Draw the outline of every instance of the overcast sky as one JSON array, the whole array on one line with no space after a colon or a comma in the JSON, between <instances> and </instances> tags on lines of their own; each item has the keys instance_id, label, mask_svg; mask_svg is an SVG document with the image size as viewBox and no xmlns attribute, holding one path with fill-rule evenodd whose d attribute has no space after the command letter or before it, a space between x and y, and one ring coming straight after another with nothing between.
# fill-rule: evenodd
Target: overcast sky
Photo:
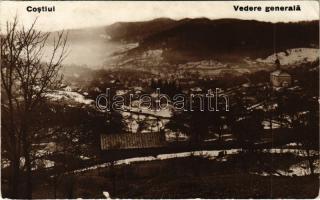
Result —
<instances>
[{"instance_id":1,"label":"overcast sky","mask_svg":"<svg viewBox=\"0 0 320 200\"><path fill-rule=\"evenodd\" d=\"M319 19L319 6L317 1L240 1L242 2L230 1L223 2L219 1L205 1L201 2L188 1L184 2L180 1L164 1L158 2L138 1L134 2L118 1L74 1L70 2L62 1L35 1L31 2L19 1L0 1L0 14L1 30L3 30L5 22L11 19L17 14L20 20L24 25L29 26L36 17L39 17L37 25L37 29L44 31L49 31L106 25L121 21L137 21L148 20L161 17L166 17L174 19L205 17L212 19L227 18L252 19L263 21L276 22L282 21L283 22L309 20L314 20ZM233 7L234 5L251 6L281 6L300 5L302 11L298 12L235 12ZM56 12L52 13L30 13L26 11L26 6L53 6L54 4Z\"/></svg>"}]
</instances>

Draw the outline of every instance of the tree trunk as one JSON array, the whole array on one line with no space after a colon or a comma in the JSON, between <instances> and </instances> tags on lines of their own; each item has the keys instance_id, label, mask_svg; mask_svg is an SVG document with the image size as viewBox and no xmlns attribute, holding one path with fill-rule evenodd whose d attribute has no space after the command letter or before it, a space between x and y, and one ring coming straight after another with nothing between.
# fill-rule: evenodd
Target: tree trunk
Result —
<instances>
[{"instance_id":1,"label":"tree trunk","mask_svg":"<svg viewBox=\"0 0 320 200\"><path fill-rule=\"evenodd\" d=\"M28 199L32 199L32 184L31 169L31 165L30 156L28 153L25 158L26 162L26 198Z\"/></svg>"},{"instance_id":2,"label":"tree trunk","mask_svg":"<svg viewBox=\"0 0 320 200\"><path fill-rule=\"evenodd\" d=\"M18 194L19 178L20 172L19 168L20 164L19 156L15 156L13 160L11 161L12 163L11 179L10 182L10 198L19 198Z\"/></svg>"},{"instance_id":3,"label":"tree trunk","mask_svg":"<svg viewBox=\"0 0 320 200\"><path fill-rule=\"evenodd\" d=\"M58 198L57 197L57 181L58 183L57 179L58 177L57 176L59 175L54 175L53 180L53 188L54 192L53 190L54 195L54 199Z\"/></svg>"},{"instance_id":4,"label":"tree trunk","mask_svg":"<svg viewBox=\"0 0 320 200\"><path fill-rule=\"evenodd\" d=\"M31 199L32 197L32 184L31 165L31 161L29 152L27 147L24 147L25 164L26 168L26 196L24 196L28 199Z\"/></svg>"},{"instance_id":5,"label":"tree trunk","mask_svg":"<svg viewBox=\"0 0 320 200\"><path fill-rule=\"evenodd\" d=\"M112 183L112 193L114 197L116 194L116 178L115 165L115 161L111 161L110 172L111 179Z\"/></svg>"},{"instance_id":6,"label":"tree trunk","mask_svg":"<svg viewBox=\"0 0 320 200\"><path fill-rule=\"evenodd\" d=\"M19 137L16 137L15 132L15 128L13 116L14 111L13 108L11 88L10 87L10 92L8 92L9 106L9 113L10 118L9 129L9 135L11 146L13 153L13 158L11 161L12 165L10 189L10 194L12 198L19 198L18 193L19 188L20 164L20 151L19 140L16 139Z\"/></svg>"},{"instance_id":7,"label":"tree trunk","mask_svg":"<svg viewBox=\"0 0 320 200\"><path fill-rule=\"evenodd\" d=\"M25 158L26 174L26 192L25 196L27 199L31 199L32 197L32 183L31 166L30 149L29 147L30 145L27 139L27 132L25 127L23 127L22 130L22 135L23 149L23 153Z\"/></svg>"}]
</instances>

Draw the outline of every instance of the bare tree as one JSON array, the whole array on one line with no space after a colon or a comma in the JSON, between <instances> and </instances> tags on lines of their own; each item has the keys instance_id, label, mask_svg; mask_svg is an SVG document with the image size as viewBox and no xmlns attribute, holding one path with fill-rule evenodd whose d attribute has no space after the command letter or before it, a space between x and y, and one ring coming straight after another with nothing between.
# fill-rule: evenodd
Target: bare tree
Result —
<instances>
[{"instance_id":1,"label":"bare tree","mask_svg":"<svg viewBox=\"0 0 320 200\"><path fill-rule=\"evenodd\" d=\"M26 172L26 198L32 198L31 167L32 169L31 152L31 143L36 132L33 128L32 124L36 123L37 107L44 103L46 94L52 90L58 88L61 84L62 76L59 72L61 68L61 63L67 54L66 44L67 40L67 35L61 32L53 39L52 49L46 62L44 62L45 50L46 45L48 44L50 33L44 33L35 29L36 19L33 23L30 28L19 27L17 17L11 22L7 22L6 27L6 33L1 36L1 81L2 97L1 101L2 127L2 143L3 147L6 151L11 164L10 183L10 197L14 198L18 198L18 186L21 169ZM25 160L24 165L20 166L21 157Z\"/></svg>"}]
</instances>

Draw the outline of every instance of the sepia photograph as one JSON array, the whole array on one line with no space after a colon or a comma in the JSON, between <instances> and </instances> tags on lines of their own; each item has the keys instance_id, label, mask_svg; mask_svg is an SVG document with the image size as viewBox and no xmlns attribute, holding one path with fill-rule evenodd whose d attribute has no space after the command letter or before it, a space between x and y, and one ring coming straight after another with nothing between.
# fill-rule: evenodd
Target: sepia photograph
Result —
<instances>
[{"instance_id":1,"label":"sepia photograph","mask_svg":"<svg viewBox=\"0 0 320 200\"><path fill-rule=\"evenodd\" d=\"M319 180L320 169L319 144L319 1L0 1L1 88L1 198L16 199L247 199L313 199L319 196Z\"/></svg>"}]
</instances>

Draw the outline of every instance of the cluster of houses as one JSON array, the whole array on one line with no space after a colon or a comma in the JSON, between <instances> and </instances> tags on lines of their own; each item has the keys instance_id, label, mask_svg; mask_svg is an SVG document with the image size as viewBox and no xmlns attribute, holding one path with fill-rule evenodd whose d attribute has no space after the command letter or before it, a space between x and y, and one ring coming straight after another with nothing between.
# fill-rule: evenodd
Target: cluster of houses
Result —
<instances>
[{"instance_id":1,"label":"cluster of houses","mask_svg":"<svg viewBox=\"0 0 320 200\"><path fill-rule=\"evenodd\" d=\"M162 147L167 145L164 132L160 131L161 132L143 133L127 133L115 135L111 135L103 134L101 136L101 150L123 149L152 148ZM292 78L290 74L283 69L281 69L279 60L277 59L275 62L276 66L276 70L270 73L270 83L276 90L277 88L290 87L292 84ZM201 88L191 88L197 91L201 90Z\"/></svg>"}]
</instances>

